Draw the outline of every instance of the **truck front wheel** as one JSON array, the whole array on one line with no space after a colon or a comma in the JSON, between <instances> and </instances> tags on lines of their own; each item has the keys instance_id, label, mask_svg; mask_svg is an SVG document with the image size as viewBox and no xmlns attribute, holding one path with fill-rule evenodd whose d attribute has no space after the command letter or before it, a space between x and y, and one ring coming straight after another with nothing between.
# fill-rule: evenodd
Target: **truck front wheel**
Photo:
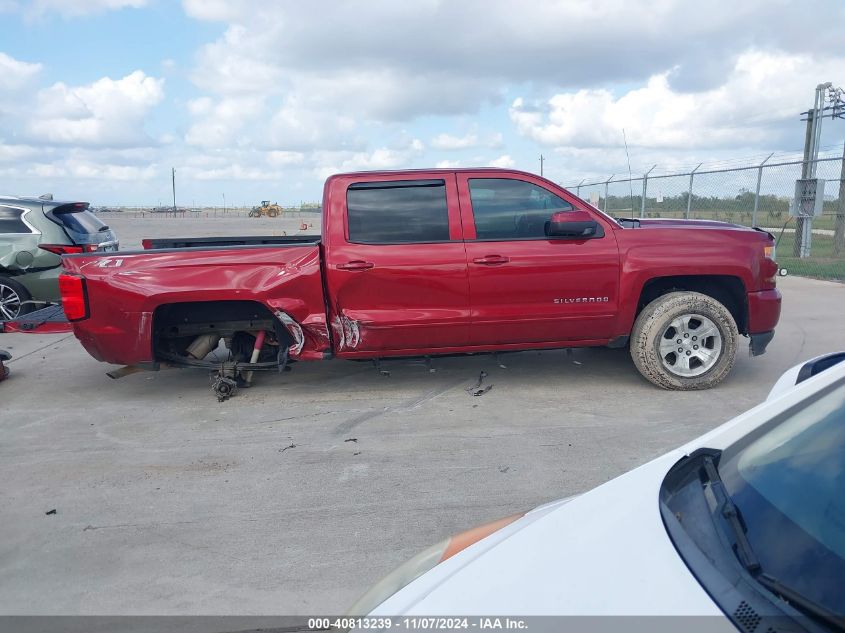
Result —
<instances>
[{"instance_id":1,"label":"truck front wheel","mask_svg":"<svg viewBox=\"0 0 845 633\"><path fill-rule=\"evenodd\" d=\"M710 388L721 382L730 372L734 364L738 337L738 331L734 318L725 306L710 296L691 291L676 291L660 296L645 307L636 319L631 336L630 349L634 364L643 376L656 385L669 390L697 390Z\"/></svg>"}]
</instances>

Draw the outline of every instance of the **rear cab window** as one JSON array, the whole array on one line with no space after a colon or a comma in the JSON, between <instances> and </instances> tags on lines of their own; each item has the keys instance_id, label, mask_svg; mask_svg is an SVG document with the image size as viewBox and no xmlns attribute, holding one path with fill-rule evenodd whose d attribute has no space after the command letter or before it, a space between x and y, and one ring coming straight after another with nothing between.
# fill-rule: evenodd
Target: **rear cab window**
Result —
<instances>
[{"instance_id":1,"label":"rear cab window","mask_svg":"<svg viewBox=\"0 0 845 633\"><path fill-rule=\"evenodd\" d=\"M367 244L394 244L444 242L450 240L449 218L445 180L438 179L360 182L349 185L346 198L347 208L348 239L350 243Z\"/></svg>"}]
</instances>

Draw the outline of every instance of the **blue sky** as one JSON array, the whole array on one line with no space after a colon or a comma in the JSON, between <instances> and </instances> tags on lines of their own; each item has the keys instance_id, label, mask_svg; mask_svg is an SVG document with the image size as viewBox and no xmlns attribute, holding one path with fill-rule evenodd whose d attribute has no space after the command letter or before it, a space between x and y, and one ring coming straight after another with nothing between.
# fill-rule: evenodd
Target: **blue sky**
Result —
<instances>
[{"instance_id":1,"label":"blue sky","mask_svg":"<svg viewBox=\"0 0 845 633\"><path fill-rule=\"evenodd\" d=\"M102 204L144 205L169 200L169 168L176 167L180 204L222 204L252 204L267 197L287 204L319 199L323 177L336 171L414 167L493 165L539 171L539 154L546 156L546 176L567 183L628 171L621 135L625 127L635 174L657 162L663 171L775 152L801 151L804 130L797 114L811 105L814 85L825 80L844 85L845 51L837 26L845 22L845 5L837 0L813 0L801 6L783 0L709 3L703 8L678 0L650 3L580 0L513 3L505 0L449 2L439 0L302 3L241 0L0 0L0 95L0 192L16 194L52 193ZM840 152L845 122L826 122L822 146ZM800 27L807 13L820 18L812 39Z\"/></svg>"}]
</instances>

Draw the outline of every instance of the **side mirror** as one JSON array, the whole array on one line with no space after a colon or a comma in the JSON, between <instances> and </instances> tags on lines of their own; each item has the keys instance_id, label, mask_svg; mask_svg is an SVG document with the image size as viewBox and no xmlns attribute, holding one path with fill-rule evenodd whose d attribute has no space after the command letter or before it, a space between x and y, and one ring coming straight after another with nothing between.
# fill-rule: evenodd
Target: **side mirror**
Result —
<instances>
[{"instance_id":1,"label":"side mirror","mask_svg":"<svg viewBox=\"0 0 845 633\"><path fill-rule=\"evenodd\" d=\"M545 232L548 237L552 237L572 239L587 239L595 237L601 237L603 232L598 222L586 211L571 211L569 212L557 212L552 215L550 221L547 223Z\"/></svg>"}]
</instances>

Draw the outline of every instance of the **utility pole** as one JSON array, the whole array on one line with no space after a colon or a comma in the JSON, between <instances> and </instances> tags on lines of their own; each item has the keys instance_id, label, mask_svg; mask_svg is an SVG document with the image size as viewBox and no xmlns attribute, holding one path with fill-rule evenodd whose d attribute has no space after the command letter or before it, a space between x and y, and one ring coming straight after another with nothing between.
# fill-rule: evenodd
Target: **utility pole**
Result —
<instances>
[{"instance_id":1,"label":"utility pole","mask_svg":"<svg viewBox=\"0 0 845 633\"><path fill-rule=\"evenodd\" d=\"M815 113L814 110L808 110L807 123L805 134L805 142L801 176L802 180L809 178L811 159L811 155L813 140L813 122ZM796 217L796 224L795 237L793 245L793 257L800 257L802 248L805 218L801 217Z\"/></svg>"},{"instance_id":2,"label":"utility pole","mask_svg":"<svg viewBox=\"0 0 845 633\"><path fill-rule=\"evenodd\" d=\"M539 158L540 164L540 176L543 177L543 172L544 172L543 168L544 160L544 156L541 154Z\"/></svg>"},{"instance_id":3,"label":"utility pole","mask_svg":"<svg viewBox=\"0 0 845 633\"><path fill-rule=\"evenodd\" d=\"M226 204L225 193L222 194L223 200L223 212L225 215L226 211Z\"/></svg>"},{"instance_id":4,"label":"utility pole","mask_svg":"<svg viewBox=\"0 0 845 633\"><path fill-rule=\"evenodd\" d=\"M823 207L823 181L816 180L816 174L821 135L821 128L824 118L845 118L845 90L833 86L831 82L817 84L814 106L807 114L807 125L802 173L802 180L810 181L802 184L805 189L799 202L799 189L796 185L796 198L794 212L796 219L796 232L792 255L800 257L809 257L811 253L812 227L814 209L808 209L811 202L817 211ZM815 188L821 183L820 191Z\"/></svg>"},{"instance_id":5,"label":"utility pole","mask_svg":"<svg viewBox=\"0 0 845 633\"><path fill-rule=\"evenodd\" d=\"M176 201L175 178L175 167L173 167L172 170L172 182L173 204L173 212L176 213Z\"/></svg>"}]
</instances>

